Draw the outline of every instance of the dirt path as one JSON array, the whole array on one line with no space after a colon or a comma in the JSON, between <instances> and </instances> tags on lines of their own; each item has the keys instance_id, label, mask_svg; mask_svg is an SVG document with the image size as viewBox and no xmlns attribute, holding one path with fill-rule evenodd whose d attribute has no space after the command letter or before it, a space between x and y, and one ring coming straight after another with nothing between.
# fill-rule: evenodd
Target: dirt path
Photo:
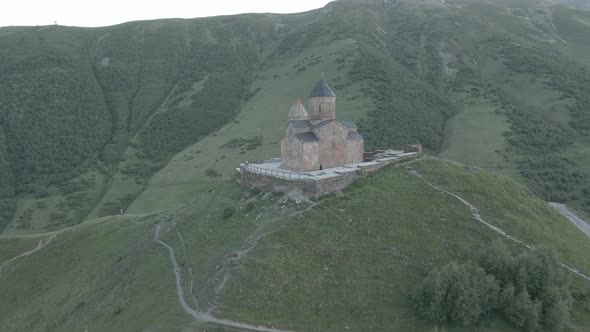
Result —
<instances>
[{"instance_id":1,"label":"dirt path","mask_svg":"<svg viewBox=\"0 0 590 332\"><path fill-rule=\"evenodd\" d=\"M46 236L49 238L45 239L40 239L36 247L28 251L26 251L4 262L0 263L0 274L4 267L12 262L24 257L28 256L46 247L50 243L59 235L63 233L75 230L78 228L83 227L91 226L97 223L102 222L104 218L100 218L90 222L85 222L72 226L49 232L43 233L21 234L8 235L0 234L0 239L23 238L45 237ZM137 223L138 222L132 219L128 219L129 222ZM136 216L143 216L145 215L139 214Z\"/></svg>"},{"instance_id":2,"label":"dirt path","mask_svg":"<svg viewBox=\"0 0 590 332\"><path fill-rule=\"evenodd\" d=\"M435 185L430 182L414 170L410 171L410 172L422 180L430 186L437 190L445 193L457 199L463 204L469 208L472 214L475 219L502 236L514 242L521 244L527 248L534 249L534 246L525 242L522 240L510 235L506 232L500 228L490 223L485 221L481 215L480 210L475 206L460 196L447 190L446 190ZM571 267L564 263L560 263L564 268L582 278L590 282L590 277L584 274L575 268Z\"/></svg>"},{"instance_id":3,"label":"dirt path","mask_svg":"<svg viewBox=\"0 0 590 332\"><path fill-rule=\"evenodd\" d=\"M549 203L549 205L556 209L565 217L570 221L581 231L590 238L590 224L589 224L579 217L566 206L566 205L558 203Z\"/></svg>"},{"instance_id":4,"label":"dirt path","mask_svg":"<svg viewBox=\"0 0 590 332\"><path fill-rule=\"evenodd\" d=\"M166 248L168 252L173 271L175 278L177 294L180 304L184 311L198 321L204 323L212 323L228 327L242 329L242 330L262 332L287 332L289 331L262 326L253 325L241 322L233 321L214 317L210 312L206 312L199 310L199 308L193 308L188 304L184 295L184 292L180 268L177 262L175 253L172 247L160 239L160 234L161 226L156 224L153 240Z\"/></svg>"},{"instance_id":5,"label":"dirt path","mask_svg":"<svg viewBox=\"0 0 590 332\"><path fill-rule=\"evenodd\" d=\"M19 259L30 255L42 249L46 246L56 237L58 233L53 233L48 239L44 241L43 239L40 240L35 248L28 251L22 253L0 264L0 273L4 267L10 263Z\"/></svg>"}]
</instances>

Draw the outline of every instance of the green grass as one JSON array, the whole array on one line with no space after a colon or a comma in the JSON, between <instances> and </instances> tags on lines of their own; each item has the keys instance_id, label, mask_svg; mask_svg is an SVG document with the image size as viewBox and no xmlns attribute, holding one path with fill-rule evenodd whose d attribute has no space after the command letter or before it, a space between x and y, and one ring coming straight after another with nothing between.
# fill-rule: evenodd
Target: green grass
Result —
<instances>
[{"instance_id":1,"label":"green grass","mask_svg":"<svg viewBox=\"0 0 590 332\"><path fill-rule=\"evenodd\" d=\"M109 217L84 222L62 232L47 246L35 253L17 260L6 266L0 274L0 291L3 295L0 304L0 331L79 331L91 326L97 330L120 331L168 330L175 331L205 327L184 313L178 301L174 277L168 255L164 248L152 240L156 222L162 225L161 238L175 248L178 261L181 266L187 292L190 287L189 266L193 268L194 294L198 296L202 307L214 301L214 287L221 281L215 277L223 258L242 248L257 231L264 231L268 221L258 218L276 204L276 197L258 201L253 209L246 208L248 202L256 201L256 196L239 188L237 183L220 183L215 190L173 212L151 215L129 215ZM33 248L41 236L21 235L0 238L0 261ZM227 205L235 207L236 211L230 218L223 218L223 210Z\"/></svg>"},{"instance_id":2,"label":"green grass","mask_svg":"<svg viewBox=\"0 0 590 332\"><path fill-rule=\"evenodd\" d=\"M311 211L292 218L286 228L265 238L246 260L223 294L223 305L218 312L227 317L256 322L268 322L274 326L299 330L400 330L427 331L432 327L416 320L408 306L406 295L426 272L451 260L467 260L474 251L501 237L473 219L468 209L456 199L432 188L404 168L388 168L360 180L342 193L323 198ZM429 159L410 165L433 180L444 179L450 190L456 190L475 204L480 204L486 217L529 242L557 249L562 257L584 269L590 266L587 256L589 241L568 222L521 186L506 178L491 175L483 171L471 173L465 166ZM511 329L502 321L493 320L487 330L494 331ZM460 190L467 181L479 195ZM490 204L494 207L495 214L490 213ZM518 250L527 250L522 247L514 247ZM579 326L573 330L584 330Z\"/></svg>"},{"instance_id":3,"label":"green grass","mask_svg":"<svg viewBox=\"0 0 590 332\"><path fill-rule=\"evenodd\" d=\"M188 319L172 305L175 301L175 293L166 291L174 288L174 282L170 276L167 257L151 240L153 228L152 218L132 218L111 219L85 225L59 235L46 247L32 255L20 259L7 266L0 275L0 286L3 296L0 307L3 314L0 318L0 329L8 331L26 330L31 331L72 331L83 330L90 326L99 330L132 330L150 328L178 328L188 323ZM170 319L164 320L158 319L168 315Z\"/></svg>"},{"instance_id":4,"label":"green grass","mask_svg":"<svg viewBox=\"0 0 590 332\"><path fill-rule=\"evenodd\" d=\"M479 208L486 219L511 234L536 246L549 246L556 249L563 259L572 263L584 271L590 271L590 262L587 254L590 249L590 242L587 237L546 203L533 196L526 187L513 181L507 177L487 172L481 169L468 170L464 165L450 162L442 163L432 158L416 164L415 168L433 183L460 195Z\"/></svg>"},{"instance_id":5,"label":"green grass","mask_svg":"<svg viewBox=\"0 0 590 332\"><path fill-rule=\"evenodd\" d=\"M507 165L501 153L506 147L507 142L502 134L505 131L509 130L509 125L504 115L495 113L496 107L485 100L473 99L474 104L468 105L459 113L451 118L446 124L446 131L443 149L440 156L446 159L460 161L465 164L474 165L488 169L495 170L504 169Z\"/></svg>"},{"instance_id":6,"label":"green grass","mask_svg":"<svg viewBox=\"0 0 590 332\"><path fill-rule=\"evenodd\" d=\"M276 195L255 194L240 188L233 181L217 180L208 192L203 192L172 211L151 215L125 215L86 221L60 234L44 249L9 264L0 274L0 292L4 295L0 307L0 330L77 331L91 325L100 330L180 330L200 327L180 309L167 253L152 240L155 223L162 224L161 238L175 248L186 290L193 283L194 293L204 307L216 302L215 289L222 280L221 267L228 268L232 276L221 296L217 314L229 318L299 330L398 330L429 331L433 327L418 320L408 306L405 295L433 266L440 266L451 260L465 260L475 251L498 239L498 235L472 219L469 210L456 199L431 188L403 167L390 167L359 180L343 192L326 196L310 209ZM479 170L472 172L464 166L434 159L426 159L409 165L433 181L437 181L481 206L486 217L532 243L544 240L544 245L556 248L563 259L583 269L590 264L582 253L587 251L588 241L582 242L575 228L522 187L508 179ZM34 247L39 237L24 235L0 239L0 253L7 258ZM255 239L266 232L240 266L228 262L227 258L253 244ZM574 331L582 331L586 325L584 303L576 304ZM483 331L511 331L512 326L493 317ZM224 219L224 211L230 205L236 211ZM491 199L498 204L491 207L484 202ZM589 288L585 283L578 283L578 289ZM539 235L541 230L550 234L544 237Z\"/></svg>"},{"instance_id":7,"label":"green grass","mask_svg":"<svg viewBox=\"0 0 590 332\"><path fill-rule=\"evenodd\" d=\"M32 236L30 237L16 237L12 238L0 237L0 247L2 250L0 253L0 263L7 261L17 256L22 253L36 248L40 240L46 240L47 236Z\"/></svg>"}]
</instances>

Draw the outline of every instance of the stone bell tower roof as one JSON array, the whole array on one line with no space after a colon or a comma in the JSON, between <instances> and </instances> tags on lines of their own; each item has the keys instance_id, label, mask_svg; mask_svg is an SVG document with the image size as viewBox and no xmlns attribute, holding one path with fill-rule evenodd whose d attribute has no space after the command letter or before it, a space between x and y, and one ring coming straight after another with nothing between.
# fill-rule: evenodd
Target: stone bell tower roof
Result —
<instances>
[{"instance_id":1,"label":"stone bell tower roof","mask_svg":"<svg viewBox=\"0 0 590 332\"><path fill-rule=\"evenodd\" d=\"M288 114L289 121L290 120L307 120L309 119L309 115L305 108L301 102L299 97L298 97L295 103L290 110Z\"/></svg>"},{"instance_id":2,"label":"stone bell tower roof","mask_svg":"<svg viewBox=\"0 0 590 332\"><path fill-rule=\"evenodd\" d=\"M309 98L322 97L336 97L335 93L333 91L328 85L323 78L316 84L316 85L312 91L310 93Z\"/></svg>"}]
</instances>

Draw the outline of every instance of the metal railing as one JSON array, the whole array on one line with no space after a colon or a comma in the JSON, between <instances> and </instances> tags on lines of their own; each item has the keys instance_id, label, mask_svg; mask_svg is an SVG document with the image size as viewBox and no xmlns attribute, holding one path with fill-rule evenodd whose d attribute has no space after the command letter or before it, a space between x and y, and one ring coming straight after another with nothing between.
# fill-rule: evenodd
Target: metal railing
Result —
<instances>
[{"instance_id":1,"label":"metal railing","mask_svg":"<svg viewBox=\"0 0 590 332\"><path fill-rule=\"evenodd\" d=\"M307 174L296 173L285 171L275 170L263 168L258 167L251 164L245 164L247 165L242 165L248 172L264 175L267 175L280 178L296 180L295 179L301 180L299 179L308 179L312 177Z\"/></svg>"}]
</instances>

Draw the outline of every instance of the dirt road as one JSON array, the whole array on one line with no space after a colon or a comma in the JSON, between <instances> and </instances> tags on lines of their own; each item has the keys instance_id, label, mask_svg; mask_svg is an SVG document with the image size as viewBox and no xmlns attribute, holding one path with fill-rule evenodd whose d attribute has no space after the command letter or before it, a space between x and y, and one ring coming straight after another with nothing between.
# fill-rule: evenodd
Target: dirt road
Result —
<instances>
[{"instance_id":1,"label":"dirt road","mask_svg":"<svg viewBox=\"0 0 590 332\"><path fill-rule=\"evenodd\" d=\"M587 236L590 238L590 225L585 221L579 217L566 206L566 205L558 203L549 203L549 205L556 209L565 217L570 221Z\"/></svg>"}]
</instances>

